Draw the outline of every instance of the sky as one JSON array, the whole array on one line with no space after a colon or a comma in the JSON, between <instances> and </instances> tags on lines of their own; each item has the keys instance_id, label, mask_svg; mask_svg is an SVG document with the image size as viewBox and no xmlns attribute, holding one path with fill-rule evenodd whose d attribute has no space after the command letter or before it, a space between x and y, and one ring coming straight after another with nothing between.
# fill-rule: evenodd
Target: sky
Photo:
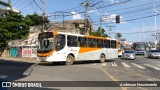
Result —
<instances>
[{"instance_id":1,"label":"sky","mask_svg":"<svg viewBox=\"0 0 160 90\"><path fill-rule=\"evenodd\" d=\"M115 33L122 33L122 38L126 39L128 41L133 42L142 41L153 42L154 40L153 34L155 33L155 15L154 11L157 11L156 12L157 16L156 17L156 27L157 32L160 32L160 0L88 0L89 4L88 13L88 17L93 23L95 31L100 25L100 18L102 18L102 28L104 28L105 29L107 34L109 34L109 26L111 26L111 37L115 39ZM45 10L46 10L46 14L51 21L55 21L55 14L60 16L56 16L56 21L62 21L63 19L63 13L61 12L65 12L64 15L64 20L80 19L84 19L84 13L83 13L85 9L84 7L85 3L85 0L45 0L46 5ZM43 6L42 1L44 0L11 0L12 2L11 3L13 8L19 10L24 15L30 14L37 13L41 15L42 14L42 10L41 10ZM116 15L120 15L121 19L121 23L117 24L115 22L115 17ZM154 9L154 1L155 3L155 10ZM3 0L7 2L9 0Z\"/></svg>"}]
</instances>

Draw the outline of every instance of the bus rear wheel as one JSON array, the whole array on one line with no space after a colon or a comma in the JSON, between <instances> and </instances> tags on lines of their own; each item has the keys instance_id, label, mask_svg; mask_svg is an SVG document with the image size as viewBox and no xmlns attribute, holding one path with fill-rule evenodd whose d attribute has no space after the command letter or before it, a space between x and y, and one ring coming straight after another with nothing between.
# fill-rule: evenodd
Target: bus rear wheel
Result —
<instances>
[{"instance_id":1,"label":"bus rear wheel","mask_svg":"<svg viewBox=\"0 0 160 90\"><path fill-rule=\"evenodd\" d=\"M73 64L75 60L74 56L70 55L68 55L66 61L66 65L72 65Z\"/></svg>"},{"instance_id":2,"label":"bus rear wheel","mask_svg":"<svg viewBox=\"0 0 160 90\"><path fill-rule=\"evenodd\" d=\"M104 54L101 54L100 57L100 62L103 63L105 62L106 58Z\"/></svg>"}]
</instances>

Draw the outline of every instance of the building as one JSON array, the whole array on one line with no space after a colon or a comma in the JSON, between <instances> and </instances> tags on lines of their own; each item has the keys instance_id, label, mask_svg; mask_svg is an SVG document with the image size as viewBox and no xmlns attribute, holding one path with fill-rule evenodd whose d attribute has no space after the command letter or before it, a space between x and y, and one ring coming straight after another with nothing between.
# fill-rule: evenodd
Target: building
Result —
<instances>
[{"instance_id":1,"label":"building","mask_svg":"<svg viewBox=\"0 0 160 90\"><path fill-rule=\"evenodd\" d=\"M92 30L93 32L92 25L91 23L87 24L89 25L88 30L88 31L85 31L84 26L84 21L83 19L81 20L66 20L62 22L50 23L45 25L46 27L46 31L54 31L63 32L72 33L85 35L89 35L89 30L90 32ZM31 26L30 28L30 32L28 38L25 40L19 40L17 43L16 40L13 42L12 41L12 45L16 46L31 45L36 45L38 44L37 37L38 39L38 34L41 33L42 29L42 25L38 25L40 26Z\"/></svg>"},{"instance_id":2,"label":"building","mask_svg":"<svg viewBox=\"0 0 160 90\"><path fill-rule=\"evenodd\" d=\"M10 8L9 4L3 1L0 1L0 17L1 17L6 13L7 13L8 10L10 10Z\"/></svg>"},{"instance_id":3,"label":"building","mask_svg":"<svg viewBox=\"0 0 160 90\"><path fill-rule=\"evenodd\" d=\"M77 20L66 20L62 22L55 22L48 25L52 26L50 27L46 30L53 31L65 32L79 34L85 35L89 35L89 31L90 31L94 30L92 29L92 25L89 21L88 24L88 28L87 29L89 30L85 31L84 23L84 19L81 19Z\"/></svg>"},{"instance_id":4,"label":"building","mask_svg":"<svg viewBox=\"0 0 160 90\"><path fill-rule=\"evenodd\" d=\"M0 0L0 18L4 16L3 15L9 11L16 12L14 13L18 13L21 12L17 10L12 8L11 7L8 3L5 2Z\"/></svg>"}]
</instances>

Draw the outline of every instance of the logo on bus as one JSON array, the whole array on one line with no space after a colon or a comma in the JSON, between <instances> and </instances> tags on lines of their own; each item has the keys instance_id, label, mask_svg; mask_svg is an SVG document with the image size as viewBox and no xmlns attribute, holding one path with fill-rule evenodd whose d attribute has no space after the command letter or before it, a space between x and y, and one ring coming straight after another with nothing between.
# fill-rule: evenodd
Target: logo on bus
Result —
<instances>
[{"instance_id":1,"label":"logo on bus","mask_svg":"<svg viewBox=\"0 0 160 90\"><path fill-rule=\"evenodd\" d=\"M72 49L74 48L71 48L71 52L77 52L79 51Z\"/></svg>"}]
</instances>

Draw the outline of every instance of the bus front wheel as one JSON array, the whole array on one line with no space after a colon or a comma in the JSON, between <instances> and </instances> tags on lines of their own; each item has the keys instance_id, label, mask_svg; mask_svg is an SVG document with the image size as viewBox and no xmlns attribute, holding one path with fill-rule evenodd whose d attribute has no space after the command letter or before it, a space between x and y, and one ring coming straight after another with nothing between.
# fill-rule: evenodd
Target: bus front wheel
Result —
<instances>
[{"instance_id":1,"label":"bus front wheel","mask_svg":"<svg viewBox=\"0 0 160 90\"><path fill-rule=\"evenodd\" d=\"M106 58L104 54L101 54L100 57L100 61L101 63L105 62Z\"/></svg>"},{"instance_id":2,"label":"bus front wheel","mask_svg":"<svg viewBox=\"0 0 160 90\"><path fill-rule=\"evenodd\" d=\"M70 55L68 55L66 61L66 65L72 65L73 64L75 60L74 56Z\"/></svg>"}]
</instances>

